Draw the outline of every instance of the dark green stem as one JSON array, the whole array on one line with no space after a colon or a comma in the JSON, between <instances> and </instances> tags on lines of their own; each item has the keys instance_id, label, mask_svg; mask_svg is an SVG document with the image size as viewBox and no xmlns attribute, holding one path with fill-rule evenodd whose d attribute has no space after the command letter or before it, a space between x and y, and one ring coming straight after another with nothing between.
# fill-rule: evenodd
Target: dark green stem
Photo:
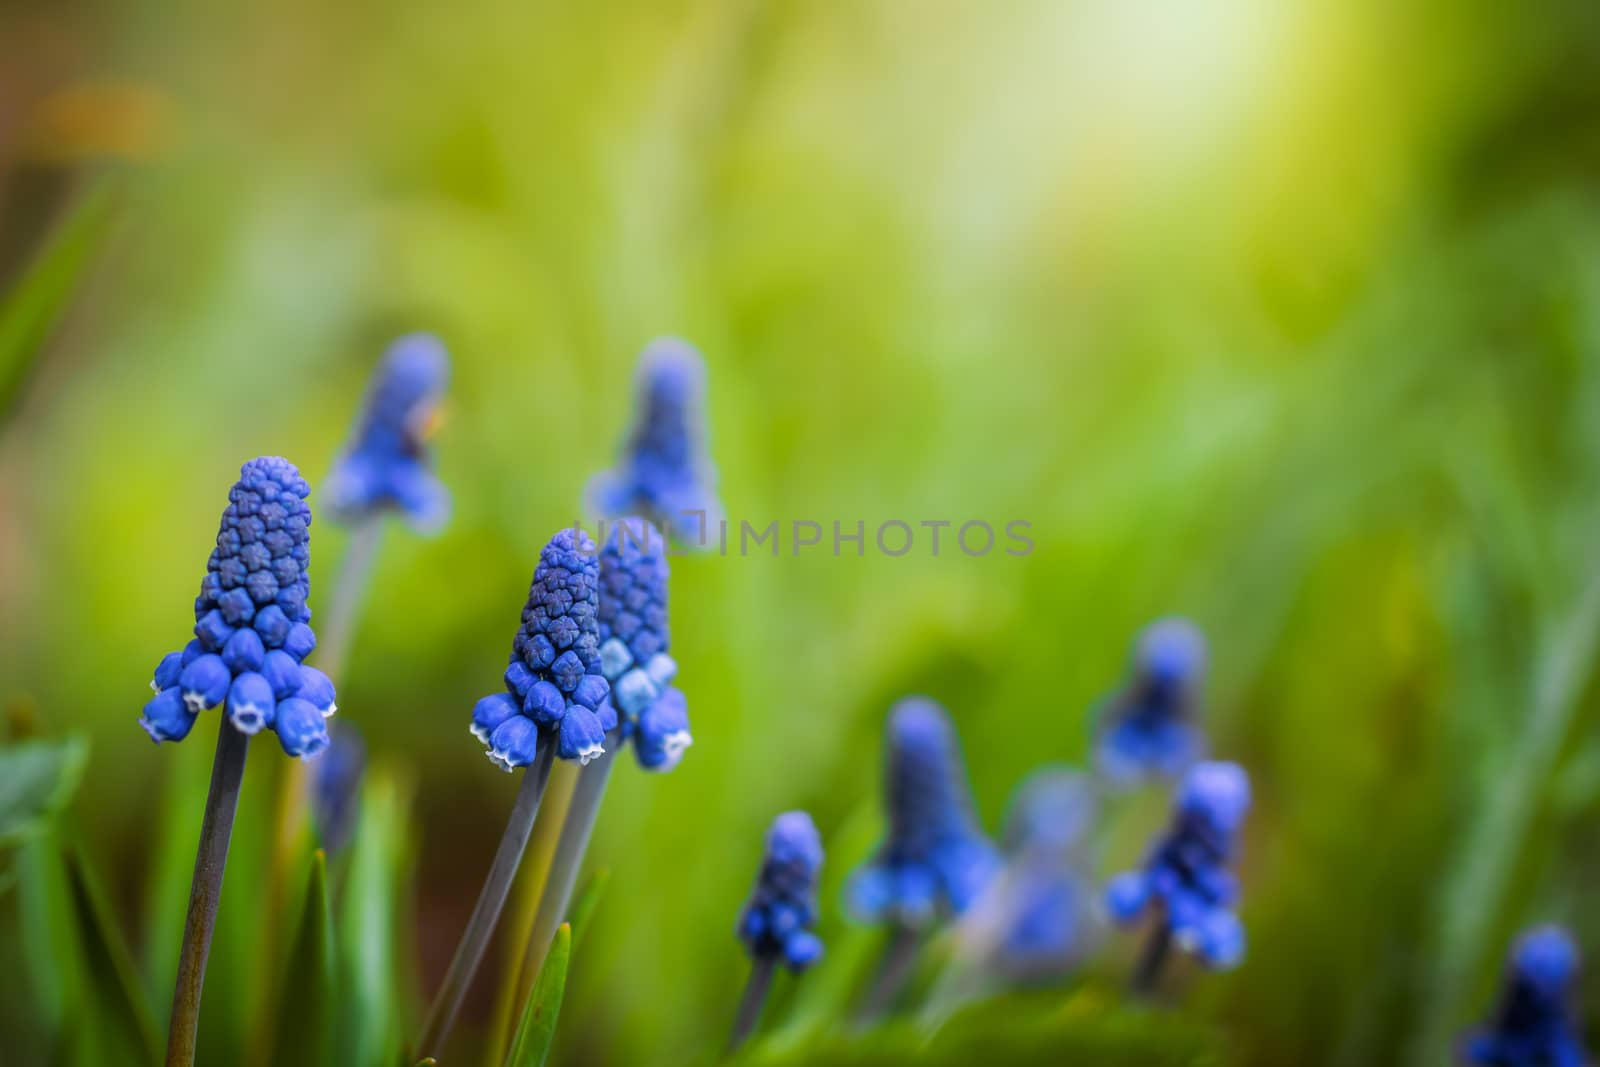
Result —
<instances>
[{"instance_id":1,"label":"dark green stem","mask_svg":"<svg viewBox=\"0 0 1600 1067\"><path fill-rule=\"evenodd\" d=\"M754 960L751 973L739 1003L727 1050L730 1055L739 1049L756 1029L775 973L775 960L770 957L760 957Z\"/></svg>"},{"instance_id":2,"label":"dark green stem","mask_svg":"<svg viewBox=\"0 0 1600 1067\"><path fill-rule=\"evenodd\" d=\"M513 883L535 821L549 778L555 751L554 737L541 741L533 764L525 770L517 798L482 890L445 977L431 1005L415 1054L419 1057L436 1056L447 1039L462 1002L483 957Z\"/></svg>"},{"instance_id":3,"label":"dark green stem","mask_svg":"<svg viewBox=\"0 0 1600 1067\"><path fill-rule=\"evenodd\" d=\"M219 733L208 794L202 822L174 992L166 1058L166 1067L193 1067L201 998L207 961L213 935L232 830L250 738L236 729L222 709L218 709Z\"/></svg>"},{"instance_id":4,"label":"dark green stem","mask_svg":"<svg viewBox=\"0 0 1600 1067\"><path fill-rule=\"evenodd\" d=\"M856 1019L859 1026L871 1025L883 1017L894 1004L911 975L921 942L919 931L909 926L897 923L886 945L873 983L862 1003Z\"/></svg>"},{"instance_id":5,"label":"dark green stem","mask_svg":"<svg viewBox=\"0 0 1600 1067\"><path fill-rule=\"evenodd\" d=\"M1151 999L1156 992L1164 966L1170 954L1172 935L1171 926L1164 915L1159 915L1147 938L1130 982L1130 990L1133 995L1142 999Z\"/></svg>"}]
</instances>

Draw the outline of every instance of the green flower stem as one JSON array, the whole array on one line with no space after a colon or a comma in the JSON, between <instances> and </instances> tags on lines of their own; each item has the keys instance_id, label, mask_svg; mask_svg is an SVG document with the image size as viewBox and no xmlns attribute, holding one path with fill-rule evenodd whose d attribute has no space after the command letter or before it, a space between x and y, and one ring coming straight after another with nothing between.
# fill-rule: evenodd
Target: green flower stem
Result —
<instances>
[{"instance_id":1,"label":"green flower stem","mask_svg":"<svg viewBox=\"0 0 1600 1067\"><path fill-rule=\"evenodd\" d=\"M1140 999L1150 999L1154 997L1172 945L1172 929L1167 917L1162 913L1148 934L1130 982L1130 992Z\"/></svg>"},{"instance_id":2,"label":"green flower stem","mask_svg":"<svg viewBox=\"0 0 1600 1067\"><path fill-rule=\"evenodd\" d=\"M554 738L541 741L534 763L524 771L522 783L485 883L444 979L432 1003L414 1054L420 1057L437 1055L451 1031L461 1004L482 959L510 891L540 807L553 764L555 745Z\"/></svg>"},{"instance_id":3,"label":"green flower stem","mask_svg":"<svg viewBox=\"0 0 1600 1067\"><path fill-rule=\"evenodd\" d=\"M180 955L165 1060L167 1067L193 1067L202 989L221 893L222 883L250 738L235 728L225 713L218 711L220 726L209 789L202 822Z\"/></svg>"},{"instance_id":4,"label":"green flower stem","mask_svg":"<svg viewBox=\"0 0 1600 1067\"><path fill-rule=\"evenodd\" d=\"M918 930L897 922L886 945L873 982L857 1014L857 1025L867 1026L875 1023L888 1013L910 977L920 948L921 938Z\"/></svg>"},{"instance_id":5,"label":"green flower stem","mask_svg":"<svg viewBox=\"0 0 1600 1067\"><path fill-rule=\"evenodd\" d=\"M773 958L763 957L754 960L751 973L739 1003L727 1050L730 1055L739 1049L756 1029L775 973L776 962Z\"/></svg>"}]
</instances>

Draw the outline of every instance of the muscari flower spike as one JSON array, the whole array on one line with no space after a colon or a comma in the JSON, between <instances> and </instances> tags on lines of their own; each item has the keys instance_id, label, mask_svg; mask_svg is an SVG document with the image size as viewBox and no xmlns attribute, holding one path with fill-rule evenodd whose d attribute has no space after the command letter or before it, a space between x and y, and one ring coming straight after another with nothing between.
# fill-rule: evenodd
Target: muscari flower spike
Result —
<instances>
[{"instance_id":1,"label":"muscari flower spike","mask_svg":"<svg viewBox=\"0 0 1600 1067\"><path fill-rule=\"evenodd\" d=\"M959 916L980 896L1000 867L998 854L981 830L973 810L955 731L944 708L926 698L905 698L889 715L886 776L889 837L873 860L853 876L849 893L853 910L866 921L890 920L908 928L923 927L943 916Z\"/></svg>"},{"instance_id":2,"label":"muscari flower spike","mask_svg":"<svg viewBox=\"0 0 1600 1067\"><path fill-rule=\"evenodd\" d=\"M1245 932L1232 908L1238 896L1238 881L1229 869L1237 835L1250 804L1250 784L1246 772L1235 763L1205 762L1191 766L1178 787L1171 825L1154 846L1141 869L1117 875L1108 885L1104 899L1112 919L1123 926L1134 922L1148 910L1155 909L1155 921L1166 925L1178 947L1196 956L1204 964L1217 970L1235 967L1245 955Z\"/></svg>"},{"instance_id":3,"label":"muscari flower spike","mask_svg":"<svg viewBox=\"0 0 1600 1067\"><path fill-rule=\"evenodd\" d=\"M1205 737L1198 724L1200 697L1207 657L1205 639L1196 626L1181 618L1159 620L1144 629L1135 646L1131 677L1124 690L1110 699L1105 711L1096 748L1099 770L1116 784L1132 784L1151 776L1176 778L1204 755Z\"/></svg>"},{"instance_id":4,"label":"muscari flower spike","mask_svg":"<svg viewBox=\"0 0 1600 1067\"><path fill-rule=\"evenodd\" d=\"M624 518L614 526L600 554L600 586L598 610L600 670L612 686L608 700L619 720L620 737L633 740L636 759L646 770L667 771L676 766L691 741L685 695L672 685L678 670L671 656L667 606L668 569L665 539L655 527L642 518Z\"/></svg>"},{"instance_id":5,"label":"muscari flower spike","mask_svg":"<svg viewBox=\"0 0 1600 1067\"><path fill-rule=\"evenodd\" d=\"M704 402L706 371L701 355L685 341L669 338L655 341L645 349L639 365L636 419L617 468L594 477L589 489L590 504L600 517L611 518L641 513L660 526L671 528L686 544L704 547L709 541L707 530L715 526L722 514L715 488L715 472L706 453Z\"/></svg>"},{"instance_id":6,"label":"muscari flower spike","mask_svg":"<svg viewBox=\"0 0 1600 1067\"><path fill-rule=\"evenodd\" d=\"M146 705L139 723L156 743L187 737L199 712L223 705L233 725L245 735L272 728L287 755L303 758L315 757L329 743L325 718L336 711L334 686L324 673L302 662L316 645L308 607L309 524L308 485L293 464L279 457L260 457L245 464L230 496L195 607L195 637L180 651L167 654L155 669L152 687L158 695Z\"/></svg>"},{"instance_id":7,"label":"muscari flower spike","mask_svg":"<svg viewBox=\"0 0 1600 1067\"><path fill-rule=\"evenodd\" d=\"M817 886L823 851L820 836L810 816L801 810L777 815L767 834L765 852L755 886L739 917L736 933L753 959L778 959L793 972L804 971L819 960L823 952L822 942L812 931L817 919Z\"/></svg>"},{"instance_id":8,"label":"muscari flower spike","mask_svg":"<svg viewBox=\"0 0 1600 1067\"><path fill-rule=\"evenodd\" d=\"M587 763L603 753L604 734L618 726L616 712L607 699L611 687L601 672L597 626L599 570L596 545L582 530L570 529L557 533L541 552L504 679L507 691L482 698L474 708L470 732L488 747L489 760L508 772L533 762L541 742L553 738L559 758Z\"/></svg>"},{"instance_id":9,"label":"muscari flower spike","mask_svg":"<svg viewBox=\"0 0 1600 1067\"><path fill-rule=\"evenodd\" d=\"M1546 925L1525 932L1514 945L1508 961L1501 999L1491 1023L1467 1036L1461 1050L1461 1063L1484 1067L1582 1067L1590 1061L1581 1044L1570 1008L1579 965L1578 951L1569 935L1558 926Z\"/></svg>"},{"instance_id":10,"label":"muscari flower spike","mask_svg":"<svg viewBox=\"0 0 1600 1067\"><path fill-rule=\"evenodd\" d=\"M991 964L1002 973L1019 980L1052 978L1066 972L1093 944L1093 893L1082 851L1098 807L1093 787L1084 775L1055 767L1031 775L1017 791L1006 827L1006 870L974 913L975 926L992 928Z\"/></svg>"},{"instance_id":11,"label":"muscari flower spike","mask_svg":"<svg viewBox=\"0 0 1600 1067\"><path fill-rule=\"evenodd\" d=\"M438 339L428 334L411 334L392 343L372 380L353 441L335 464L322 490L328 514L345 523L390 510L399 510L419 531L435 531L443 527L451 510L449 494L432 470L427 442L436 423L438 408L449 378L448 355Z\"/></svg>"}]
</instances>

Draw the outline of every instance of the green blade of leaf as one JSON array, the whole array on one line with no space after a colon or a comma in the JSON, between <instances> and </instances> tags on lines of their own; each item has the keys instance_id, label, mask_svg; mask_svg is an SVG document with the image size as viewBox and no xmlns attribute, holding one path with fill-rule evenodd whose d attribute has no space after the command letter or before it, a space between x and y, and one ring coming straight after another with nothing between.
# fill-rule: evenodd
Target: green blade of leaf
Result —
<instances>
[{"instance_id":1,"label":"green blade of leaf","mask_svg":"<svg viewBox=\"0 0 1600 1067\"><path fill-rule=\"evenodd\" d=\"M153 1008L140 981L132 953L117 926L100 881L89 864L81 845L70 850L67 867L83 963L80 1006L94 1021L93 1030L99 1051L87 1062L138 1061L152 1064L161 1062L162 1034Z\"/></svg>"},{"instance_id":2,"label":"green blade of leaf","mask_svg":"<svg viewBox=\"0 0 1600 1067\"><path fill-rule=\"evenodd\" d=\"M572 947L572 926L564 923L559 929L526 1005L506 1063L507 1067L543 1067L552 1046L565 988Z\"/></svg>"},{"instance_id":3,"label":"green blade of leaf","mask_svg":"<svg viewBox=\"0 0 1600 1067\"><path fill-rule=\"evenodd\" d=\"M569 924L572 929L572 940L574 948L581 943L583 936L588 930L591 919L610 877L609 868L600 867L593 872L580 892L570 910Z\"/></svg>"},{"instance_id":4,"label":"green blade of leaf","mask_svg":"<svg viewBox=\"0 0 1600 1067\"><path fill-rule=\"evenodd\" d=\"M331 1062L331 1021L335 997L332 917L328 891L325 853L319 849L313 855L306 899L276 1002L277 1022L271 1062L306 1067Z\"/></svg>"},{"instance_id":5,"label":"green blade of leaf","mask_svg":"<svg viewBox=\"0 0 1600 1067\"><path fill-rule=\"evenodd\" d=\"M80 782L88 751L87 743L81 736L52 741L36 740L0 748L0 847L14 846L38 834L67 805Z\"/></svg>"},{"instance_id":6,"label":"green blade of leaf","mask_svg":"<svg viewBox=\"0 0 1600 1067\"><path fill-rule=\"evenodd\" d=\"M340 1062L353 1064L394 1063L399 1059L403 992L396 977L404 970L396 952L400 925L398 914L404 898L407 863L407 789L390 773L374 767L362 789L359 819L339 906L339 974L345 995L338 1019Z\"/></svg>"},{"instance_id":7,"label":"green blade of leaf","mask_svg":"<svg viewBox=\"0 0 1600 1067\"><path fill-rule=\"evenodd\" d=\"M65 218L11 290L0 299L0 416L4 415L79 280L110 219L112 198L109 187L103 184L90 190Z\"/></svg>"}]
</instances>

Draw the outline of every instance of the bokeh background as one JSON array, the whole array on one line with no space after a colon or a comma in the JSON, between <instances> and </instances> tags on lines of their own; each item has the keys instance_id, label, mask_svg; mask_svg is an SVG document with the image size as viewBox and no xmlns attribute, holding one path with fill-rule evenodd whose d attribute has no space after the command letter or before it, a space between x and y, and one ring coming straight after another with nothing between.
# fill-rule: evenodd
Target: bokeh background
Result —
<instances>
[{"instance_id":1,"label":"bokeh background","mask_svg":"<svg viewBox=\"0 0 1600 1067\"><path fill-rule=\"evenodd\" d=\"M1215 750L1249 768L1257 792L1242 859L1250 958L1237 973L1184 977L1183 1016L1217 1031L1240 1064L1438 1064L1456 1033L1487 1010L1507 938L1533 920L1562 920L1599 954L1600 752L1594 684L1600 623L1600 9L1586 0L1202 0L545 3L8 4L0 15L0 279L51 253L82 267L0 376L0 700L40 733L84 733L93 753L76 805L153 990L170 988L173 906L193 847L150 832L164 800L202 796L210 741L154 748L134 725L153 663L183 639L224 494L245 457L282 453L317 482L338 452L382 345L402 330L436 331L456 368L437 456L457 509L438 539L388 529L339 700L412 803L416 959L431 990L466 917L514 794L464 729L473 700L496 687L539 545L578 516L584 482L612 461L630 415L632 364L651 337L682 334L706 353L713 456L735 521L1028 520L1030 556L830 551L675 560L674 639L697 742L670 777L618 768L592 853L612 877L575 969L557 1050L561 1063L683 1062L718 1046L746 967L730 929L773 813L804 806L822 827L836 880L872 842L883 712L899 694L924 691L947 703L961 728L982 818L995 831L1016 780L1043 761L1085 762L1093 703L1116 684L1138 626L1163 613L1192 615L1213 642L1206 710ZM225 1012L261 887L231 871L207 1012ZM1161 816L1159 800L1111 811L1102 865L1126 864ZM325 521L313 527L313 607L325 606L348 535ZM263 743L251 757L242 819L264 818L283 758ZM1114 988L1133 947L1118 937L1087 971ZM823 934L848 957L852 938L831 885ZM490 1024L494 990L477 990L465 1040ZM1590 1034L1600 1029L1600 979L1582 1000Z\"/></svg>"}]
</instances>

